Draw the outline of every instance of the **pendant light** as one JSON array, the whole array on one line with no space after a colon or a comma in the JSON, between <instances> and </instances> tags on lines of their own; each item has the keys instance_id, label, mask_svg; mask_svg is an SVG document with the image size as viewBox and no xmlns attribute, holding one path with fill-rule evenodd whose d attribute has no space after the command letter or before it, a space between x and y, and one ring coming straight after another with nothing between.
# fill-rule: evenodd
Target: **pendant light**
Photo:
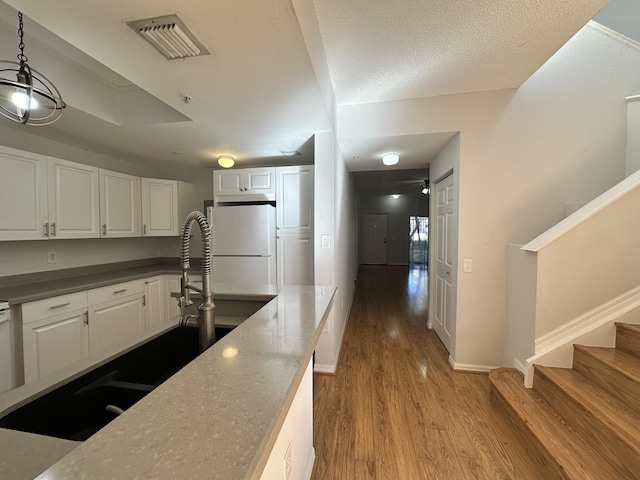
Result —
<instances>
[{"instance_id":1,"label":"pendant light","mask_svg":"<svg viewBox=\"0 0 640 480\"><path fill-rule=\"evenodd\" d=\"M19 46L20 52L17 57L20 63L6 60L0 60L0 114L7 118L19 123L39 126L52 124L60 118L63 110L66 106L57 88L43 75L28 65L28 59L24 53L25 44L23 38L24 34L22 13L18 12L19 27L18 32L20 39Z\"/></svg>"}]
</instances>

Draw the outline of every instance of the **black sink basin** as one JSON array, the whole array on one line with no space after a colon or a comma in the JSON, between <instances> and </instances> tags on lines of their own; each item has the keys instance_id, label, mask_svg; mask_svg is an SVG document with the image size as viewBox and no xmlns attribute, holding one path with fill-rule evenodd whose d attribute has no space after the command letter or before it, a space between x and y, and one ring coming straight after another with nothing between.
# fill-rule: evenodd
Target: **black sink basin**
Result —
<instances>
[{"instance_id":1,"label":"black sink basin","mask_svg":"<svg viewBox=\"0 0 640 480\"><path fill-rule=\"evenodd\" d=\"M130 407L192 360L199 355L197 331L177 327L160 336L56 389L12 412L0 419L0 427L74 440L84 441L116 417L119 413ZM221 338L231 330L216 328L216 340Z\"/></svg>"}]
</instances>

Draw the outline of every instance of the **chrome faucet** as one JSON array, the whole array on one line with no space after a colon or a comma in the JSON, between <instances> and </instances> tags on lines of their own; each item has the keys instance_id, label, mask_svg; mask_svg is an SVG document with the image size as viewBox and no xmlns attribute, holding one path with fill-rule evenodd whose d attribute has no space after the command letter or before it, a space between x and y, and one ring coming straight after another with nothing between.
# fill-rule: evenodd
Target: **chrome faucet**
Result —
<instances>
[{"instance_id":1,"label":"chrome faucet","mask_svg":"<svg viewBox=\"0 0 640 480\"><path fill-rule=\"evenodd\" d=\"M215 342L215 323L211 268L211 230L206 218L201 212L193 211L187 215L183 227L181 241L181 266L182 270L181 285L181 295L178 301L181 313L180 325L184 327L197 327L199 334L199 345L201 353ZM203 252L202 275L202 288L198 288L191 283L187 272L190 267L189 258L189 248L192 222L198 221L202 237ZM198 306L198 315L185 314L185 309L194 303L190 298L190 290L194 290L200 293L202 297L202 303Z\"/></svg>"}]
</instances>

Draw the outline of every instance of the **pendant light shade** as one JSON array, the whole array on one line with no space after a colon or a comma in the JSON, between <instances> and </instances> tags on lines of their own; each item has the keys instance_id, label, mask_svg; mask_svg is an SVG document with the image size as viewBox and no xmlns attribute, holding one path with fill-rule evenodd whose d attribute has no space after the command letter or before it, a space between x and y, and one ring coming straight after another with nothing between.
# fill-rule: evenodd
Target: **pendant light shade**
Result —
<instances>
[{"instance_id":1,"label":"pendant light shade","mask_svg":"<svg viewBox=\"0 0 640 480\"><path fill-rule=\"evenodd\" d=\"M18 32L20 39L19 47L20 52L17 56L19 62L0 60L0 114L9 119L19 123L31 125L48 125L59 119L66 105L56 87L42 74L28 65L28 60L24 53L22 12L18 12L19 25Z\"/></svg>"}]
</instances>

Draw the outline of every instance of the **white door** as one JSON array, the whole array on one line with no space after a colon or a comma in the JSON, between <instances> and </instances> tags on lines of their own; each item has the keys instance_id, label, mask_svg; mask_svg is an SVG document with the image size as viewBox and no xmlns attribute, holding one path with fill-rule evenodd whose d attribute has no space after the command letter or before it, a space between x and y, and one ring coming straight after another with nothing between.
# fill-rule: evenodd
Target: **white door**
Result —
<instances>
[{"instance_id":1,"label":"white door","mask_svg":"<svg viewBox=\"0 0 640 480\"><path fill-rule=\"evenodd\" d=\"M100 216L102 224L101 231L101 237L111 238L116 237L135 237L141 235L141 218L140 177L100 169Z\"/></svg>"},{"instance_id":2,"label":"white door","mask_svg":"<svg viewBox=\"0 0 640 480\"><path fill-rule=\"evenodd\" d=\"M374 264L387 265L387 223L388 221L387 214L380 214L378 215L364 215L363 219L364 229L363 252L363 264Z\"/></svg>"},{"instance_id":3,"label":"white door","mask_svg":"<svg viewBox=\"0 0 640 480\"><path fill-rule=\"evenodd\" d=\"M142 208L143 236L175 236L179 235L181 226L178 217L178 181L143 178L141 181L142 185Z\"/></svg>"},{"instance_id":4,"label":"white door","mask_svg":"<svg viewBox=\"0 0 640 480\"><path fill-rule=\"evenodd\" d=\"M148 331L166 323L164 312L164 280L162 276L158 276L147 279L145 282L145 291L143 299L143 304L145 311L145 324Z\"/></svg>"},{"instance_id":5,"label":"white door","mask_svg":"<svg viewBox=\"0 0 640 480\"><path fill-rule=\"evenodd\" d=\"M48 223L47 198L47 161L46 157L34 154L29 154L4 147L0 147L0 240L26 240L47 239L44 225Z\"/></svg>"},{"instance_id":6,"label":"white door","mask_svg":"<svg viewBox=\"0 0 640 480\"><path fill-rule=\"evenodd\" d=\"M25 384L59 369L69 365L87 356L89 348L88 343L88 331L86 323L87 310L81 310L42 319L23 326L24 371Z\"/></svg>"},{"instance_id":7,"label":"white door","mask_svg":"<svg viewBox=\"0 0 640 480\"><path fill-rule=\"evenodd\" d=\"M451 349L452 325L453 318L452 311L454 298L453 291L455 270L454 221L454 212L455 202L453 176L452 174L436 184L436 213L435 232L435 286L434 311L432 326L449 352Z\"/></svg>"},{"instance_id":8,"label":"white door","mask_svg":"<svg viewBox=\"0 0 640 480\"><path fill-rule=\"evenodd\" d=\"M143 295L136 295L89 307L89 347L92 354L110 347L124 347L130 345L144 333L144 318Z\"/></svg>"},{"instance_id":9,"label":"white door","mask_svg":"<svg viewBox=\"0 0 640 480\"><path fill-rule=\"evenodd\" d=\"M278 266L277 270L278 282L279 285L311 285L314 283L313 240L312 234L279 234L277 241L277 260Z\"/></svg>"},{"instance_id":10,"label":"white door","mask_svg":"<svg viewBox=\"0 0 640 480\"><path fill-rule=\"evenodd\" d=\"M99 173L98 168L58 159L51 159L49 163L49 186L48 190L49 200L49 232L50 238L99 238Z\"/></svg>"},{"instance_id":11,"label":"white door","mask_svg":"<svg viewBox=\"0 0 640 480\"><path fill-rule=\"evenodd\" d=\"M314 228L313 216L314 208L314 175L313 166L293 166L291 167L280 167L276 168L277 174L276 204L277 208L277 228L279 234L292 233L312 232Z\"/></svg>"}]
</instances>

